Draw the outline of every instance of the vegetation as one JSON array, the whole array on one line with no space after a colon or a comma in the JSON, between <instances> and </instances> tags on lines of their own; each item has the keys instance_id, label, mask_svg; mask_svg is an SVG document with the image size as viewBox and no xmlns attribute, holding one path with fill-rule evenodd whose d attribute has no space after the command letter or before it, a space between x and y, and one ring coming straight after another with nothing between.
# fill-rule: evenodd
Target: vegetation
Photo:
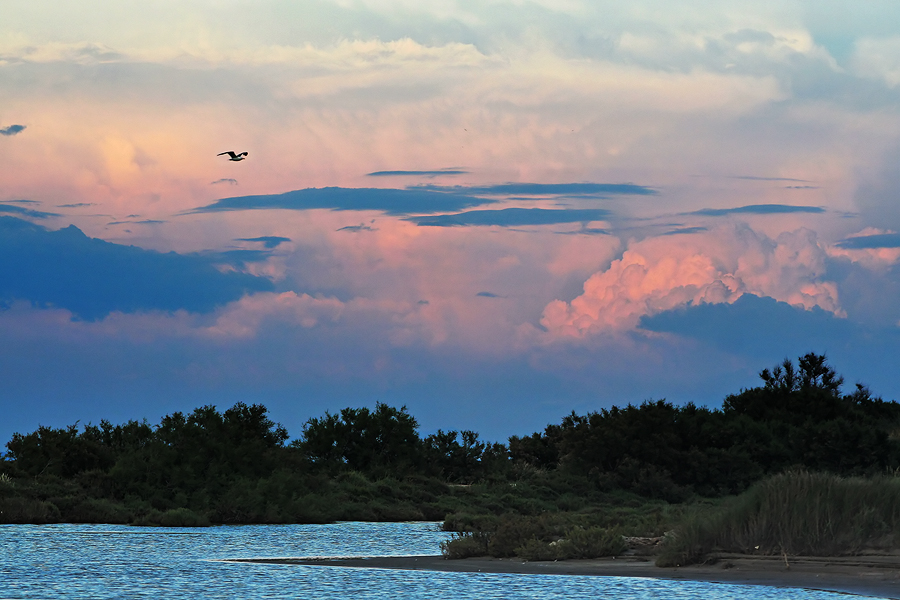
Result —
<instances>
[{"instance_id":1,"label":"vegetation","mask_svg":"<svg viewBox=\"0 0 900 600\"><path fill-rule=\"evenodd\" d=\"M760 373L762 385L726 397L720 409L655 401L567 417L533 435L509 438L508 444L483 442L473 431L441 431L421 438L415 418L403 407L350 408L308 420L299 438L289 443L288 431L270 419L264 406L239 403L221 413L212 405L166 416L156 425L140 422L47 428L13 436L0 463L0 523L98 522L172 526L198 526L221 523L328 522L338 520L445 520L445 529L459 534L442 548L447 557L482 555L551 559L613 555L624 551L623 537L666 538L662 564L684 564L716 550L783 552L848 552L892 538L898 518L885 507L898 505L896 481L883 474L900 471L900 405L874 397L864 385L842 394L843 381L821 355L809 354ZM809 524L827 523L818 537L788 536L787 531L819 531Z\"/></svg>"},{"instance_id":2,"label":"vegetation","mask_svg":"<svg viewBox=\"0 0 900 600\"><path fill-rule=\"evenodd\" d=\"M716 510L706 510L686 517L667 541L657 562L660 566L674 566L699 562L715 552L792 556L796 555L820 556L851 555L874 550L892 550L900 547L900 480L895 475L869 479L857 478L843 478L831 474L791 471L767 478Z\"/></svg>"}]
</instances>

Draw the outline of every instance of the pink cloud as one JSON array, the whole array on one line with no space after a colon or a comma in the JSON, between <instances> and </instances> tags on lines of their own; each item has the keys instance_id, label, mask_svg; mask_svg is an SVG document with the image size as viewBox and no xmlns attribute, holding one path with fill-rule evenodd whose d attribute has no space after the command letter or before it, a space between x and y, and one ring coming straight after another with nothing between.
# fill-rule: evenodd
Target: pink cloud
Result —
<instances>
[{"instance_id":1,"label":"pink cloud","mask_svg":"<svg viewBox=\"0 0 900 600\"><path fill-rule=\"evenodd\" d=\"M555 300L545 307L541 323L554 337L583 335L599 332L622 331L635 328L642 317L690 304L705 303L732 303L745 293L767 296L807 309L816 306L843 317L835 283L824 280L826 252L817 242L815 232L805 229L783 233L774 240L743 225L720 227L702 234L656 237L630 243L627 250L605 270L596 272L585 282L583 293L570 302Z\"/></svg>"}]
</instances>

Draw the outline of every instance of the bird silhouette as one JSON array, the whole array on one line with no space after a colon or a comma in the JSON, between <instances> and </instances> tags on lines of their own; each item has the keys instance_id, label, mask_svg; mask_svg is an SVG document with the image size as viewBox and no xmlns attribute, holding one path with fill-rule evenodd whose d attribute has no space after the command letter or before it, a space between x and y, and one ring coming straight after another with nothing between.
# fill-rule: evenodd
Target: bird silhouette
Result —
<instances>
[{"instance_id":1,"label":"bird silhouette","mask_svg":"<svg viewBox=\"0 0 900 600\"><path fill-rule=\"evenodd\" d=\"M244 160L248 153L249 152L244 152L237 154L233 151L229 151L218 154L217 156L228 155L230 156L230 161L239 161Z\"/></svg>"}]
</instances>

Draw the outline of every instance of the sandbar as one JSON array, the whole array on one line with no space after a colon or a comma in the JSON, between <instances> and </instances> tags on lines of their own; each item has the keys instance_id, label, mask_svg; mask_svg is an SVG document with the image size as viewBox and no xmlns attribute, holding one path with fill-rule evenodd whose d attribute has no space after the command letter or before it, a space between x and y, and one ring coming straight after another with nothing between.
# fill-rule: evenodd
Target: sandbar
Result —
<instances>
[{"instance_id":1,"label":"sandbar","mask_svg":"<svg viewBox=\"0 0 900 600\"><path fill-rule=\"evenodd\" d=\"M715 556L712 563L672 568L656 567L651 557L628 557L556 561L523 561L519 559L502 559L485 557L449 560L439 555L354 558L267 558L233 559L234 562L363 568L460 572L635 577L810 589L900 600L900 555L857 556L853 557L782 557L721 554Z\"/></svg>"}]
</instances>

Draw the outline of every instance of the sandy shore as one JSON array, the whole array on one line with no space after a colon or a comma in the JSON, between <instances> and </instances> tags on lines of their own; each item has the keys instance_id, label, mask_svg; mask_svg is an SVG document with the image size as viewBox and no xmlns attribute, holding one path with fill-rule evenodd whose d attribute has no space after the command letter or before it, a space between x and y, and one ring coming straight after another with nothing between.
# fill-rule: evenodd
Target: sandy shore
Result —
<instances>
[{"instance_id":1,"label":"sandy shore","mask_svg":"<svg viewBox=\"0 0 900 600\"><path fill-rule=\"evenodd\" d=\"M519 559L471 558L460 560L447 560L440 556L386 557L347 559L304 559L300 558L240 559L236 561L275 564L319 565L343 567L466 572L645 577L672 580L685 580L811 589L840 592L900 600L900 559L899 555L825 558L815 557L790 557L786 565L784 558L738 555L718 555L716 564L674 568L659 568L646 558L635 557L549 562L524 562Z\"/></svg>"}]
</instances>

